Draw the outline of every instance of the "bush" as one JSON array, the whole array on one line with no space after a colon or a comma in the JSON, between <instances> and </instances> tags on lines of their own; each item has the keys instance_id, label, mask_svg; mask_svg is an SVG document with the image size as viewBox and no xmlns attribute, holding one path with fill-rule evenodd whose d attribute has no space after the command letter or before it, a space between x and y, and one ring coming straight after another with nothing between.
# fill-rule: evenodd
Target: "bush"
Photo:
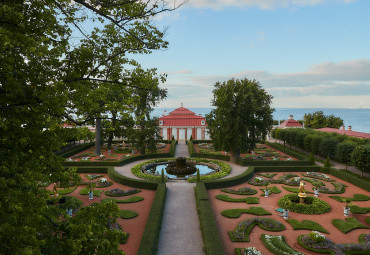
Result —
<instances>
[{"instance_id":1,"label":"bush","mask_svg":"<svg viewBox=\"0 0 370 255\"><path fill-rule=\"evenodd\" d=\"M297 194L288 194L279 199L278 204L281 208L285 208L288 209L293 212L305 214L322 214L327 213L331 211L330 205L324 201L318 198L310 196L305 197L304 199L305 203L300 205L299 201L300 199Z\"/></svg>"},{"instance_id":2,"label":"bush","mask_svg":"<svg viewBox=\"0 0 370 255\"><path fill-rule=\"evenodd\" d=\"M320 172L327 174L330 174L336 177L342 179L340 180L346 181L363 189L369 192L370 192L370 180L366 178L362 178L355 174L343 170L339 170L331 168L322 168L321 167Z\"/></svg>"},{"instance_id":3,"label":"bush","mask_svg":"<svg viewBox=\"0 0 370 255\"><path fill-rule=\"evenodd\" d=\"M264 244L266 248L274 254L279 255L291 254L298 255L304 255L304 254L297 251L292 248L287 244L284 236L278 235L271 235L261 234L261 239Z\"/></svg>"},{"instance_id":4,"label":"bush","mask_svg":"<svg viewBox=\"0 0 370 255\"><path fill-rule=\"evenodd\" d=\"M166 195L167 189L165 183L161 183L157 185L156 193L154 197L152 205L147 221L142 238L141 239L140 246L137 254L144 255L149 255L156 254L157 247L158 243L159 233L162 221L163 212L166 199Z\"/></svg>"},{"instance_id":5,"label":"bush","mask_svg":"<svg viewBox=\"0 0 370 255\"><path fill-rule=\"evenodd\" d=\"M110 179L118 183L128 186L138 188L153 190L155 190L157 189L158 183L155 183L144 180L140 180L131 178L121 175L117 172L115 171L113 167L110 167L108 170L108 175Z\"/></svg>"},{"instance_id":6,"label":"bush","mask_svg":"<svg viewBox=\"0 0 370 255\"><path fill-rule=\"evenodd\" d=\"M86 143L79 145L68 150L61 152L56 152L55 154L61 157L66 158L74 155L80 152L88 149L95 145L93 144L95 143Z\"/></svg>"},{"instance_id":7,"label":"bush","mask_svg":"<svg viewBox=\"0 0 370 255\"><path fill-rule=\"evenodd\" d=\"M213 189L224 188L241 184L246 182L252 178L254 174L254 169L253 167L249 167L241 174L240 175L229 178L228 178L217 180L206 182L205 183L206 188L209 189Z\"/></svg>"},{"instance_id":8,"label":"bush","mask_svg":"<svg viewBox=\"0 0 370 255\"><path fill-rule=\"evenodd\" d=\"M303 153L298 152L294 150L288 148L277 143L271 143L267 141L265 143L271 147L286 154L299 160L303 160L307 161L308 160L307 156Z\"/></svg>"},{"instance_id":9,"label":"bush","mask_svg":"<svg viewBox=\"0 0 370 255\"><path fill-rule=\"evenodd\" d=\"M214 216L214 214L209 201L208 198L207 192L203 183L196 183L195 193L196 201L198 215L204 246L204 251L206 255L223 255L223 249L221 244L221 240L219 234Z\"/></svg>"}]
</instances>

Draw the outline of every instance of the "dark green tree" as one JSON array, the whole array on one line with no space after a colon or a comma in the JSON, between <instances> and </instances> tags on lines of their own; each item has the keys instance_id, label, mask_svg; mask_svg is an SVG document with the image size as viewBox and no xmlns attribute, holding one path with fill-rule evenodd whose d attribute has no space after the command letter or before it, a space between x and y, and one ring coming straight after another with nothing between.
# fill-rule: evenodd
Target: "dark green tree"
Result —
<instances>
[{"instance_id":1,"label":"dark green tree","mask_svg":"<svg viewBox=\"0 0 370 255\"><path fill-rule=\"evenodd\" d=\"M222 83L217 82L213 91L214 96L212 102L215 107L206 117L210 133L215 149L229 151L231 156L231 161L234 162L239 158L241 151L250 151L254 149L258 141L263 140L271 128L273 123L272 114L274 110L270 105L272 98L261 86L256 80L241 79L241 80L232 79Z\"/></svg>"},{"instance_id":2,"label":"dark green tree","mask_svg":"<svg viewBox=\"0 0 370 255\"><path fill-rule=\"evenodd\" d=\"M363 145L357 145L352 154L352 160L355 167L361 171L361 175L363 178L363 172L370 173L370 144L367 144Z\"/></svg>"},{"instance_id":3,"label":"dark green tree","mask_svg":"<svg viewBox=\"0 0 370 255\"><path fill-rule=\"evenodd\" d=\"M312 114L308 113L304 115L303 123L305 128L317 129L326 127L333 128L338 128L342 126L343 124L343 120L339 117L335 117L334 115L330 115L328 116L324 115L323 111L317 111Z\"/></svg>"},{"instance_id":4,"label":"dark green tree","mask_svg":"<svg viewBox=\"0 0 370 255\"><path fill-rule=\"evenodd\" d=\"M49 193L40 187L41 183L67 181L70 177L61 165L62 159L55 155L53 151L59 151L64 142L61 125L68 118L74 118L72 111L86 109L90 116L84 119L85 123L103 117L99 107L106 104L100 98L100 93L105 95L103 88L110 88L114 83L129 89L126 83L129 67L136 68L138 64L131 58L136 53L149 53L153 50L164 48L168 45L163 39L164 33L157 28L152 21L154 16L170 9L156 1L101 1L65 0L21 1L1 1L0 6L0 143L0 254L119 254L116 230L111 230L108 223L115 223L117 205L98 205L85 210L71 218L63 218L63 209L47 204ZM85 91L100 90L93 96ZM89 22L89 29L82 29Z\"/></svg>"},{"instance_id":5,"label":"dark green tree","mask_svg":"<svg viewBox=\"0 0 370 255\"><path fill-rule=\"evenodd\" d=\"M345 163L346 170L349 163L351 163L352 159L352 153L354 150L356 146L356 144L350 141L344 141L338 144L337 154L336 156L339 161L343 163Z\"/></svg>"}]
</instances>

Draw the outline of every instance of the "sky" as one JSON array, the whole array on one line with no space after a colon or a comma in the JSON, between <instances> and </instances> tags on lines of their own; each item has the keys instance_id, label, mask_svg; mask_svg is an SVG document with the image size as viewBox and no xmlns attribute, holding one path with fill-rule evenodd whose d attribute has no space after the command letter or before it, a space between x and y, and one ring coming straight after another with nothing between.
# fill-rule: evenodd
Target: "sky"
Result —
<instances>
[{"instance_id":1,"label":"sky","mask_svg":"<svg viewBox=\"0 0 370 255\"><path fill-rule=\"evenodd\" d=\"M159 28L168 27L165 39L170 43L168 49L154 52L148 55L143 55L136 58L144 68L157 68L159 73L168 74L167 81L160 86L168 90L168 97L159 103L158 107L179 107L182 102L185 107L212 107L213 90L215 82L223 82L232 78L239 79L246 78L251 80L256 79L273 98L272 106L276 108L370 108L370 0L191 0L177 10L157 16L155 22Z\"/></svg>"}]
</instances>

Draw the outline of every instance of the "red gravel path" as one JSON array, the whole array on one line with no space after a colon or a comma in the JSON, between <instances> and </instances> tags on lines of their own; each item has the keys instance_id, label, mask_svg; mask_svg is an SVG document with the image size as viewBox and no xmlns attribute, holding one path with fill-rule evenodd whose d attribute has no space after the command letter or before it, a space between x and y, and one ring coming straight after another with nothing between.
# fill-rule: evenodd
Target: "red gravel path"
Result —
<instances>
[{"instance_id":1,"label":"red gravel path","mask_svg":"<svg viewBox=\"0 0 370 255\"><path fill-rule=\"evenodd\" d=\"M255 196L260 198L260 203L256 204L234 203L221 201L215 198L216 194L227 194L231 197L235 198L246 197L222 192L221 189L209 190L208 193L215 216L217 225L223 244L225 254L230 255L235 254L234 248L255 247L264 254L272 254L264 246L260 238L261 234L284 235L289 245L295 249L306 254L319 254L307 250L301 247L297 242L297 236L304 234L309 234L310 230L293 230L292 226L283 219L275 209L279 208L277 202L283 195L291 193L282 188L283 184L272 184L269 186L277 186L282 192L279 194L272 194L267 198L263 197L260 189L265 187L255 186L246 183L232 187L234 189L247 186L259 190ZM348 186L343 194L326 194L320 193L318 197L331 205L332 211L328 213L320 215L307 215L289 212L289 219L295 219L301 222L303 219L312 220L320 224L330 232L324 235L337 243L358 243L359 234L366 233L370 234L370 229L358 229L344 234L331 224L332 219L344 219L343 210L345 203L341 203L329 197L331 195L335 195L347 197L353 197L354 194L365 194L370 196L370 193L356 186L329 175L331 178ZM232 220L221 215L222 211L227 209L242 208L248 208L252 206L259 206L264 208L273 214L259 217L269 217L284 223L286 230L278 232L265 231L258 227L253 228L250 237L250 242L231 242L227 232L233 230L237 223L247 218L256 217L255 215L247 214L243 214L238 218ZM365 218L370 216L370 212L366 214L358 214L354 215L350 214L350 217L354 216L363 224L369 226L365 222ZM354 204L363 207L370 207L370 201L355 201ZM312 191L312 185L305 181L305 191ZM325 182L328 187L332 188L331 183ZM284 173L279 173L273 178L277 178ZM312 196L314 194L307 194Z\"/></svg>"},{"instance_id":2,"label":"red gravel path","mask_svg":"<svg viewBox=\"0 0 370 255\"><path fill-rule=\"evenodd\" d=\"M155 193L155 191L140 189L142 191L131 196L117 197L115 198L120 199L124 199L128 198L132 196L140 196L144 198L144 200L139 202L126 204L118 203L119 208L122 210L131 210L137 212L138 216L134 218L130 219L124 219L118 218L117 221L120 226L121 226L122 230L129 233L129 237L127 243L120 245L120 249L124 250L127 255L136 255L138 251L140 243L148 217ZM87 195L80 195L79 193L82 188L86 187L86 185L80 185L76 190L67 196L73 196L79 199L83 202L83 206L87 206L93 203L101 202L102 199L111 197L105 195L103 191L99 197L95 197L91 200L89 200ZM117 188L127 190L133 188L113 182L113 185L105 188L95 188L95 189L104 191L113 189ZM83 181L88 181L85 176L87 174L80 174ZM106 178L111 182L107 174L102 174L104 178ZM53 186L54 185L50 185L47 189L52 190Z\"/></svg>"}]
</instances>

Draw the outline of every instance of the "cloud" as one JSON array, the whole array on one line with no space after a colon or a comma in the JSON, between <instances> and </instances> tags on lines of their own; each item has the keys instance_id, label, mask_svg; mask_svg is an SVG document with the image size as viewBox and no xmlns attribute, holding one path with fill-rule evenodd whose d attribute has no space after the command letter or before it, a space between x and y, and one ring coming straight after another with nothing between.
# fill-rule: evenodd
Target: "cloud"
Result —
<instances>
[{"instance_id":1,"label":"cloud","mask_svg":"<svg viewBox=\"0 0 370 255\"><path fill-rule=\"evenodd\" d=\"M303 72L281 73L275 73L259 70L248 70L241 72L223 76L219 75L210 75L206 76L188 75L187 79L176 82L174 78L163 86L168 88L169 94L169 98L173 101L179 100L192 102L196 107L209 107L213 95L212 91L216 82L222 82L234 78L238 79L245 78L257 80L268 93L274 96L273 104L279 107L341 107L343 103L348 105L342 107L349 107L358 102L358 98L363 98L364 102L369 103L365 107L370 107L370 88L370 59L361 59L334 63L332 62L319 63L311 66L308 70Z\"/></svg>"},{"instance_id":2,"label":"cloud","mask_svg":"<svg viewBox=\"0 0 370 255\"><path fill-rule=\"evenodd\" d=\"M192 72L192 70L171 70L167 71L164 71L160 73L164 73L169 75L182 74L191 74Z\"/></svg>"},{"instance_id":3,"label":"cloud","mask_svg":"<svg viewBox=\"0 0 370 255\"><path fill-rule=\"evenodd\" d=\"M277 8L288 8L304 6L311 6L321 4L330 0L190 0L188 4L189 5L195 8L203 8L222 9L228 7L257 7L262 9L269 10ZM341 1L348 3L356 1L357 0L336 0Z\"/></svg>"}]
</instances>

